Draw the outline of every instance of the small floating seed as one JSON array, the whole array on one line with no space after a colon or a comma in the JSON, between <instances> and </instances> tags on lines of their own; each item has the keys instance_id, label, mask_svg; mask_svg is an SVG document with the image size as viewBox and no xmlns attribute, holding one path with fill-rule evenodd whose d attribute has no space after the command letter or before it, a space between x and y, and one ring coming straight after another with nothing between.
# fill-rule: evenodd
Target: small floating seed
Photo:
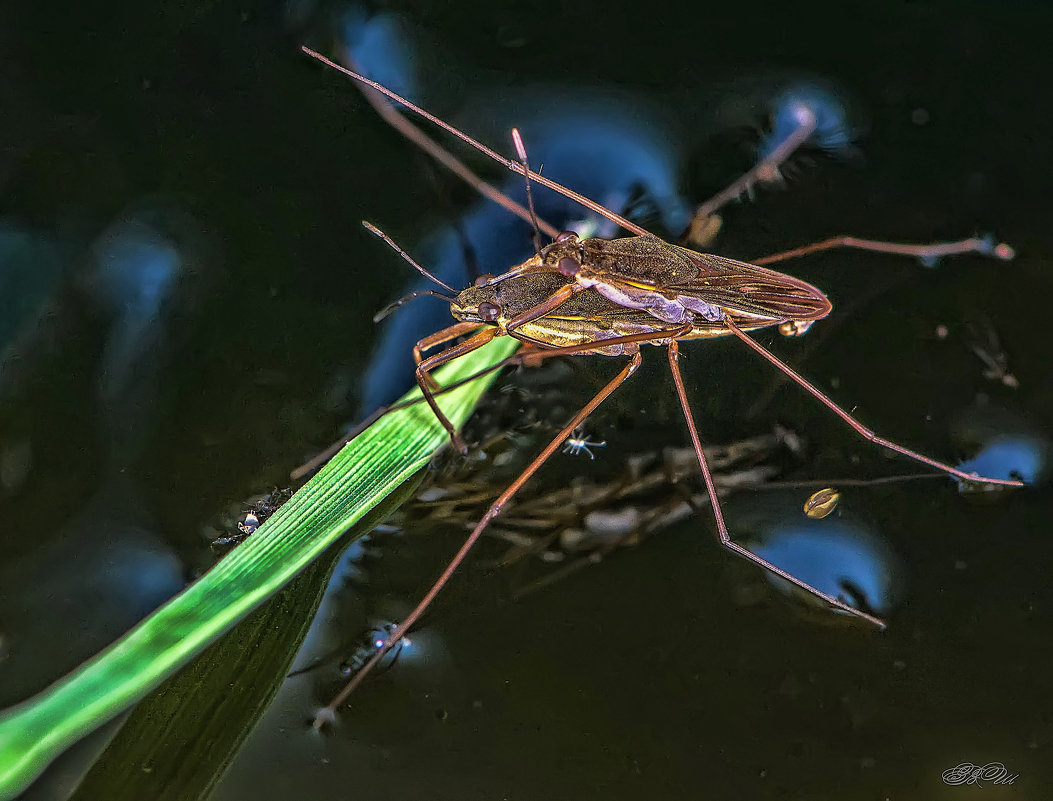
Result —
<instances>
[{"instance_id":1,"label":"small floating seed","mask_svg":"<svg viewBox=\"0 0 1053 801\"><path fill-rule=\"evenodd\" d=\"M835 488L825 488L819 490L811 495L806 501L803 507L804 514L813 519L820 519L824 518L833 512L836 508L840 499L840 494Z\"/></svg>"}]
</instances>

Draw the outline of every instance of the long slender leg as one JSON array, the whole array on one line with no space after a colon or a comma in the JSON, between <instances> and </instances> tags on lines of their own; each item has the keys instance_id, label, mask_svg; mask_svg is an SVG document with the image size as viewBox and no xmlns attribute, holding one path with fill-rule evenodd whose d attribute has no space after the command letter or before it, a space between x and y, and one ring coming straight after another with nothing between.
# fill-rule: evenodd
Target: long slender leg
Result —
<instances>
[{"instance_id":1,"label":"long slender leg","mask_svg":"<svg viewBox=\"0 0 1053 801\"><path fill-rule=\"evenodd\" d=\"M643 361L638 349L631 357L630 362L591 400L587 403L526 468L512 484L494 500L472 532L433 585L418 604L402 622L392 630L391 635L383 646L377 650L345 687L315 719L314 728L320 728L386 654L405 634L427 609L478 540L484 530L519 490L587 417L608 397L637 370Z\"/></svg>"},{"instance_id":2,"label":"long slender leg","mask_svg":"<svg viewBox=\"0 0 1053 801\"><path fill-rule=\"evenodd\" d=\"M740 329L729 319L725 317L725 323L732 333L836 414L861 436L873 443L945 472L963 481L1008 486L1023 486L1022 482L1018 481L990 478L968 473L926 456L879 436L875 432L863 425L806 379Z\"/></svg>"},{"instance_id":3,"label":"long slender leg","mask_svg":"<svg viewBox=\"0 0 1053 801\"><path fill-rule=\"evenodd\" d=\"M1012 260L1015 256L1015 250L1007 243L996 243L993 239L976 237L953 242L925 244L906 244L864 239L851 236L837 236L815 243L753 260L752 263L761 266L833 249L841 248L862 250L908 256L923 259L934 259L946 256L973 253L990 256L1002 260Z\"/></svg>"},{"instance_id":4,"label":"long slender leg","mask_svg":"<svg viewBox=\"0 0 1053 801\"><path fill-rule=\"evenodd\" d=\"M816 596L837 609L862 618L884 630L885 626L882 620L853 607L838 599L823 592L734 542L731 538L725 523L714 481L705 456L693 417L678 363L679 356L678 344L675 340L668 345L668 358L675 385L710 500L721 544L741 556L752 561L798 587Z\"/></svg>"},{"instance_id":5,"label":"long slender leg","mask_svg":"<svg viewBox=\"0 0 1053 801\"><path fill-rule=\"evenodd\" d=\"M518 128L513 128L511 133L516 151L524 170L525 188L529 211L534 229L532 238L536 254L540 260L541 250L540 229L537 222L536 211L533 201L531 182L527 176L530 170L524 143Z\"/></svg>"},{"instance_id":6,"label":"long slender leg","mask_svg":"<svg viewBox=\"0 0 1053 801\"><path fill-rule=\"evenodd\" d=\"M477 323L465 322L459 322L421 339L413 347L414 364L419 366L424 359L423 353L439 345L476 330L481 326ZM439 386L430 375L426 373L426 380L433 393L438 390Z\"/></svg>"},{"instance_id":7,"label":"long slender leg","mask_svg":"<svg viewBox=\"0 0 1053 801\"><path fill-rule=\"evenodd\" d=\"M415 363L420 364L423 359L423 353L439 345L452 340L458 337L475 331L481 327L481 323L467 322L459 322L425 337L418 341L413 348Z\"/></svg>"},{"instance_id":8,"label":"long slender leg","mask_svg":"<svg viewBox=\"0 0 1053 801\"><path fill-rule=\"evenodd\" d=\"M467 454L467 447L456 431L455 427L438 406L429 383L434 384L428 375L429 371L450 361L478 349L489 342L500 333L497 328L488 327L463 342L446 349L418 364L415 373L417 382L426 401L439 421L449 434L452 444L463 454Z\"/></svg>"}]
</instances>

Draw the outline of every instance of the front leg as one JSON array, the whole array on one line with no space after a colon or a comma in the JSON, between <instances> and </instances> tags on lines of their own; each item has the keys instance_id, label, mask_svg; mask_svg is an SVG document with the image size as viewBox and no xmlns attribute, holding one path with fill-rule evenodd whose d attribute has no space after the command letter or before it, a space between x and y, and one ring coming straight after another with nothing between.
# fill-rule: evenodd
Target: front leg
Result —
<instances>
[{"instance_id":1,"label":"front leg","mask_svg":"<svg viewBox=\"0 0 1053 801\"><path fill-rule=\"evenodd\" d=\"M457 433L452 423L441 410L436 401L434 395L438 388L429 374L431 370L481 347L503 333L492 327L488 327L463 342L446 349L418 364L415 373L417 382L426 401L439 421L449 434L452 445L463 455L467 455L469 449Z\"/></svg>"}]
</instances>

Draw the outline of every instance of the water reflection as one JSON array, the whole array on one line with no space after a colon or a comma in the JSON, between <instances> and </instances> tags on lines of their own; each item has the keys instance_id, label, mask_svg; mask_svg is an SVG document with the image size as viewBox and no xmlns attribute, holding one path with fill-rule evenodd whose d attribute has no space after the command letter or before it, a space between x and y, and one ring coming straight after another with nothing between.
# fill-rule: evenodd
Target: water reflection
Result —
<instances>
[{"instance_id":1,"label":"water reflection","mask_svg":"<svg viewBox=\"0 0 1053 801\"><path fill-rule=\"evenodd\" d=\"M317 714L336 724L341 717L320 707L383 646L400 619L409 611L408 605L392 601L370 582L371 565L381 554L371 543L371 537L364 537L352 544L341 557L291 671L265 715L267 719L256 730L259 735L251 741L249 747L284 749L291 739L298 741L307 737L311 728L303 724ZM413 630L385 655L371 675L371 682L385 675L381 684L398 683L401 688L418 688L449 672L451 663L441 634L426 626ZM358 631L349 639L348 633Z\"/></svg>"},{"instance_id":2,"label":"water reflection","mask_svg":"<svg viewBox=\"0 0 1053 801\"><path fill-rule=\"evenodd\" d=\"M142 374L141 361L165 330L164 305L171 297L173 287L186 265L184 256L173 242L142 219L134 216L117 224L102 235L94 248L94 268L84 279L85 288L111 316L111 326L99 374L99 393L104 403L109 403L124 393L133 377Z\"/></svg>"},{"instance_id":3,"label":"water reflection","mask_svg":"<svg viewBox=\"0 0 1053 801\"><path fill-rule=\"evenodd\" d=\"M44 521L57 529L44 546L0 566L0 612L9 658L0 663L0 682L5 703L25 697L91 655L184 586L183 566L161 533L135 486L135 469L158 422L160 382L178 334L171 329L189 280L201 256L200 241L191 233L197 226L181 214L161 207L142 208L119 219L97 239L70 286L50 293L55 319L76 320L80 309L91 309L87 319L101 330L101 346L92 369L98 431L90 433L107 445L95 495L71 519ZM46 374L51 350L42 348L20 351L23 372ZM54 330L48 335L70 346L78 337L95 338L99 332L81 326ZM25 285L26 299L42 288L42 284ZM5 488L16 489L6 469ZM27 452L22 478L32 467Z\"/></svg>"},{"instance_id":4,"label":"water reflection","mask_svg":"<svg viewBox=\"0 0 1053 801\"><path fill-rule=\"evenodd\" d=\"M398 15L390 12L372 13L362 6L355 4L348 4L338 10L335 24L337 37L362 74L380 83L411 101L418 102L419 92L411 30Z\"/></svg>"},{"instance_id":5,"label":"water reflection","mask_svg":"<svg viewBox=\"0 0 1053 801\"><path fill-rule=\"evenodd\" d=\"M1013 413L993 408L981 408L971 412L956 425L957 439L967 443L977 455L956 465L960 470L998 478L1019 480L1030 486L1043 483L1047 476L1047 465L1050 448L1049 439L1034 426ZM999 488L959 481L959 489L962 493L999 491Z\"/></svg>"},{"instance_id":6,"label":"water reflection","mask_svg":"<svg viewBox=\"0 0 1053 801\"><path fill-rule=\"evenodd\" d=\"M849 155L853 152L853 143L862 135L864 127L860 115L856 113L844 94L831 84L814 80L799 82L777 93L770 102L771 114L771 127L758 148L758 156L762 160L770 155L794 134L800 123L800 109L807 109L814 119L814 128L806 144L841 157Z\"/></svg>"},{"instance_id":7,"label":"water reflection","mask_svg":"<svg viewBox=\"0 0 1053 801\"><path fill-rule=\"evenodd\" d=\"M350 676L358 672L369 660L375 653L383 649L397 629L397 623L393 621L386 621L377 624L364 633L358 646L353 650L349 656L340 663L339 668L341 675ZM412 647L412 641L408 636L400 639L396 645L386 653L375 669L374 673L381 673L391 668L399 659L403 651Z\"/></svg>"},{"instance_id":8,"label":"water reflection","mask_svg":"<svg viewBox=\"0 0 1053 801\"><path fill-rule=\"evenodd\" d=\"M72 519L64 522L47 545L26 556L8 561L0 569L0 623L9 657L0 661L0 707L27 698L104 647L185 585L182 564L157 530L152 516L145 510L131 481L115 475Z\"/></svg>"},{"instance_id":9,"label":"water reflection","mask_svg":"<svg viewBox=\"0 0 1053 801\"><path fill-rule=\"evenodd\" d=\"M903 595L902 570L891 548L874 527L865 523L851 512L851 503L842 498L835 513L821 519L811 519L802 513L800 496L780 493L753 497L750 511L744 511L741 504L733 506L728 516L735 538L768 561L833 597L839 597L862 610L886 616ZM814 596L804 594L778 576L765 572L766 579L783 592L814 602Z\"/></svg>"},{"instance_id":10,"label":"water reflection","mask_svg":"<svg viewBox=\"0 0 1053 801\"><path fill-rule=\"evenodd\" d=\"M1030 485L1035 484L1044 477L1046 461L1047 444L1035 437L1002 435L994 438L983 446L976 457L958 465L959 469L997 478L1016 479ZM968 491L962 486L962 491Z\"/></svg>"}]
</instances>

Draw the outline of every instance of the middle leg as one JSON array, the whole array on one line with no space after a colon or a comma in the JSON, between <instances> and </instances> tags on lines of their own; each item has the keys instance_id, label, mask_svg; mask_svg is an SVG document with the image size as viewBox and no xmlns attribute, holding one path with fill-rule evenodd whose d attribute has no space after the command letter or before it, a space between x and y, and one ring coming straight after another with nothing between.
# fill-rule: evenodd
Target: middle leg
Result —
<instances>
[{"instance_id":1,"label":"middle leg","mask_svg":"<svg viewBox=\"0 0 1053 801\"><path fill-rule=\"evenodd\" d=\"M828 604L846 613L862 618L881 629L885 628L884 622L878 618L856 608L824 592L771 563L732 540L725 523L716 487L702 447L678 364L679 358L678 343L674 340L668 346L668 360L694 449L698 460L705 485L711 501L711 505L720 541L723 546L822 600Z\"/></svg>"}]
</instances>

